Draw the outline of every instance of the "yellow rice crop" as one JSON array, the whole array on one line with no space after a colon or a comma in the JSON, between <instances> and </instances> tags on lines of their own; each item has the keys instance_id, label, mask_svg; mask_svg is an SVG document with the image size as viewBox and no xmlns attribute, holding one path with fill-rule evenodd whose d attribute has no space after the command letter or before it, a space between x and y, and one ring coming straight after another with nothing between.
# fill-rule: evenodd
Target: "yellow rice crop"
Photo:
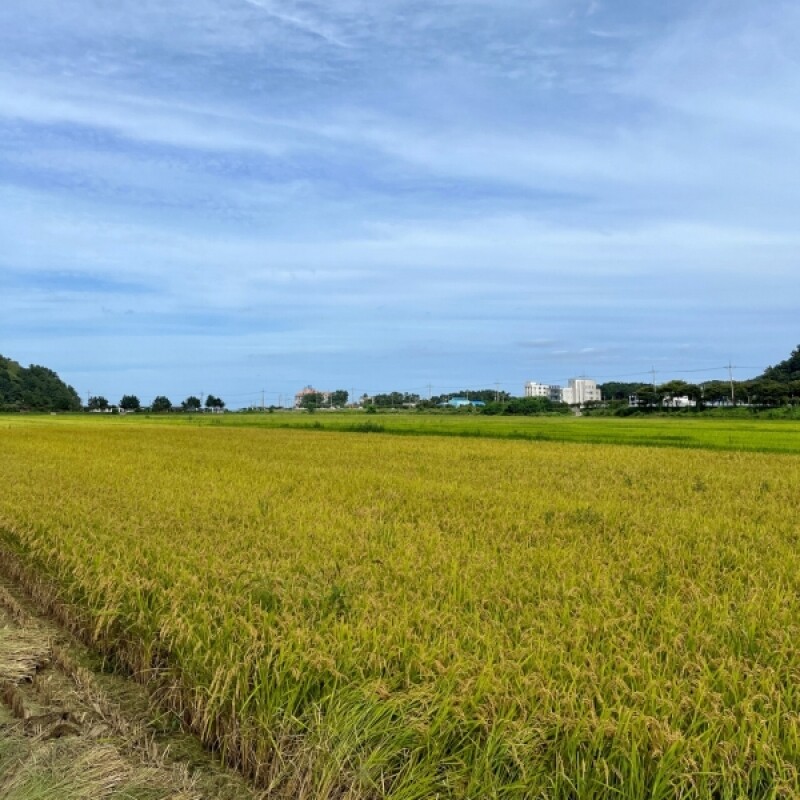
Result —
<instances>
[{"instance_id":1,"label":"yellow rice crop","mask_svg":"<svg viewBox=\"0 0 800 800\"><path fill-rule=\"evenodd\" d=\"M56 585L86 633L159 692L203 737L280 796L384 798L790 797L800 792L800 456L287 431L86 425L13 426L0 431L0 538L32 569Z\"/></svg>"}]
</instances>

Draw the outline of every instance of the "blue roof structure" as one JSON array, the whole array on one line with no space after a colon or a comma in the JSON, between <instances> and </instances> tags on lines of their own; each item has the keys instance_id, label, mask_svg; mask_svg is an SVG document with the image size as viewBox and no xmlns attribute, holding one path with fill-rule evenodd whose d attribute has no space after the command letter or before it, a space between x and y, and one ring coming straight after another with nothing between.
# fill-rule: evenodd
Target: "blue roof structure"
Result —
<instances>
[{"instance_id":1,"label":"blue roof structure","mask_svg":"<svg viewBox=\"0 0 800 800\"><path fill-rule=\"evenodd\" d=\"M445 405L456 408L469 406L478 407L486 406L483 401L472 401L463 397L456 397L450 399Z\"/></svg>"}]
</instances>

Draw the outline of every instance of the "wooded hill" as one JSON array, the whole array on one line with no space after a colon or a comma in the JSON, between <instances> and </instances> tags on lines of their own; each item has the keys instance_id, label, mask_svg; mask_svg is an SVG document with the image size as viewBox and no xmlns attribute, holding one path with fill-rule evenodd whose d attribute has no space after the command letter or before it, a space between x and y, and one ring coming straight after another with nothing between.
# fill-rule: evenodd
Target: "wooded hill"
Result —
<instances>
[{"instance_id":1,"label":"wooded hill","mask_svg":"<svg viewBox=\"0 0 800 800\"><path fill-rule=\"evenodd\" d=\"M14 361L0 355L0 411L78 411L81 407L80 399L76 391L70 386L64 383L55 372L43 366L33 365L26 368Z\"/></svg>"},{"instance_id":2,"label":"wooded hill","mask_svg":"<svg viewBox=\"0 0 800 800\"><path fill-rule=\"evenodd\" d=\"M759 379L776 381L782 383L794 382L800 380L800 345L796 347L788 358L774 366L768 367Z\"/></svg>"}]
</instances>

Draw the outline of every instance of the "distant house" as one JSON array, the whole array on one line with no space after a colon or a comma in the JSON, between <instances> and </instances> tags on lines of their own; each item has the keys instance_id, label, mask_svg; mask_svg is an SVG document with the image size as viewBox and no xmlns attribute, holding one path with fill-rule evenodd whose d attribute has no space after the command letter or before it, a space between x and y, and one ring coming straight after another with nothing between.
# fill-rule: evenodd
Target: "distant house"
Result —
<instances>
[{"instance_id":1,"label":"distant house","mask_svg":"<svg viewBox=\"0 0 800 800\"><path fill-rule=\"evenodd\" d=\"M321 391L312 387L311 385L308 385L295 394L294 408L301 408L304 397L308 395L321 395L323 404L329 402L330 398L331 392Z\"/></svg>"}]
</instances>

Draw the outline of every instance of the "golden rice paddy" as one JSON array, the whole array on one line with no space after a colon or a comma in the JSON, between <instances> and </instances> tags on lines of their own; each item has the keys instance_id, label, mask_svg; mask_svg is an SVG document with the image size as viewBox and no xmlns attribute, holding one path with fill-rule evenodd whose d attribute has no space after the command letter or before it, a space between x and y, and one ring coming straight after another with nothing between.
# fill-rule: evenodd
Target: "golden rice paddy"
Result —
<instances>
[{"instance_id":1,"label":"golden rice paddy","mask_svg":"<svg viewBox=\"0 0 800 800\"><path fill-rule=\"evenodd\" d=\"M17 424L0 429L0 543L33 575L58 588L70 622L144 682L198 734L277 797L352 798L718 798L798 796L800 782L800 456L682 449L215 427L46 425Z\"/></svg>"}]
</instances>

